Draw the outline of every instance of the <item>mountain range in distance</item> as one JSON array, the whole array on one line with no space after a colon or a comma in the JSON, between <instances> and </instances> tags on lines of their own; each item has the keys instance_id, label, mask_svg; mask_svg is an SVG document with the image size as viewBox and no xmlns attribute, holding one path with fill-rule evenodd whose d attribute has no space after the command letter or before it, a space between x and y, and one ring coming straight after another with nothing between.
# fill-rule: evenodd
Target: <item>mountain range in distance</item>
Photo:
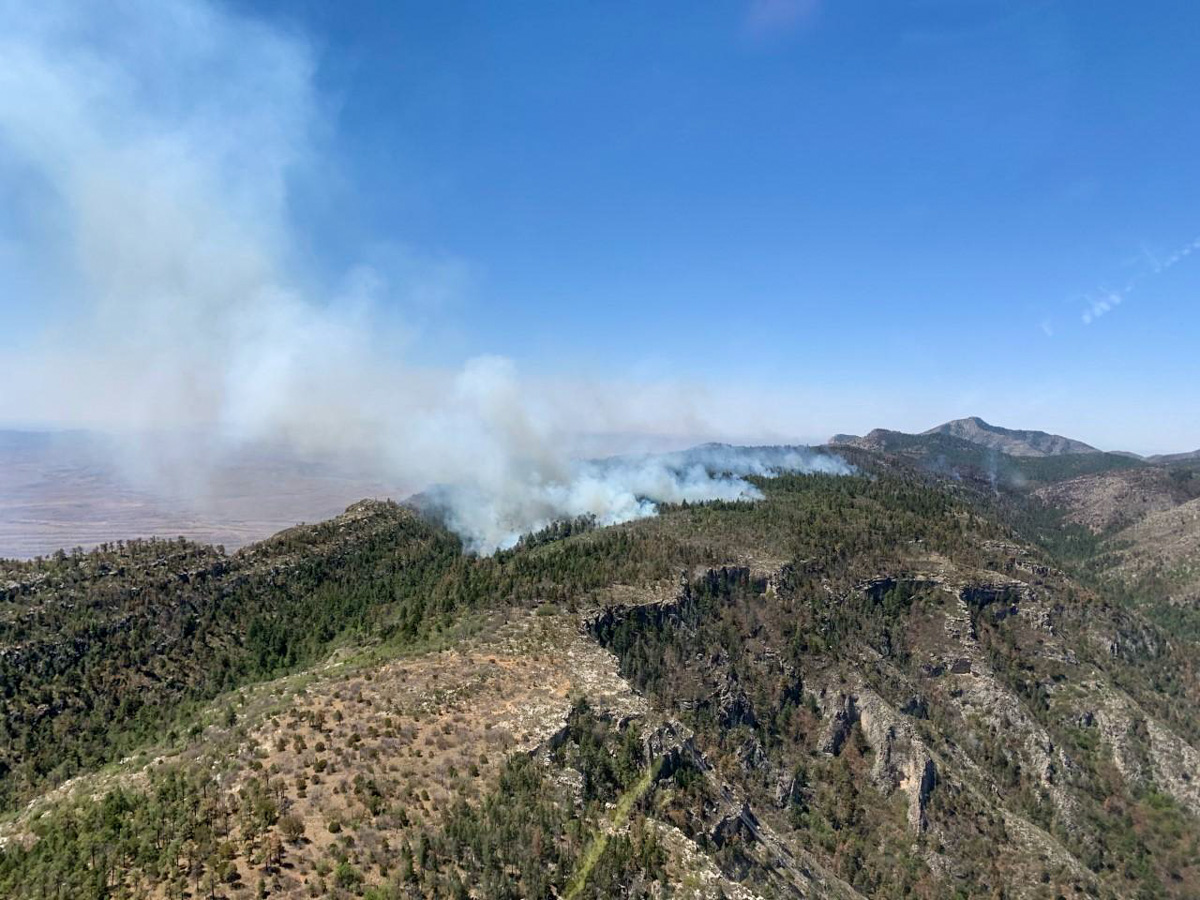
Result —
<instances>
[{"instance_id":1,"label":"mountain range in distance","mask_svg":"<svg viewBox=\"0 0 1200 900\"><path fill-rule=\"evenodd\" d=\"M982 447L992 449L1013 457L1037 458L1076 454L1092 454L1108 452L1152 463L1167 463L1200 459L1200 448L1194 451L1146 456L1127 451L1103 451L1082 441L1038 430L1011 429L991 424L976 416L949 421L916 435L884 429L875 429L864 436L837 434L829 440L830 445L847 445L873 449L884 449L898 443L912 444L914 438L948 436Z\"/></svg>"}]
</instances>

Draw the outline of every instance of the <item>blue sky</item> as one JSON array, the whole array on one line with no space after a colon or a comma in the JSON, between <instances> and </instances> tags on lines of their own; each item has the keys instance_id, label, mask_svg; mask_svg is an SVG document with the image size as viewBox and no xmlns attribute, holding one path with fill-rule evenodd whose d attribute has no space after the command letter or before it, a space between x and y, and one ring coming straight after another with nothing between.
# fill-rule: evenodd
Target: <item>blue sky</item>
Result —
<instances>
[{"instance_id":1,"label":"blue sky","mask_svg":"<svg viewBox=\"0 0 1200 900\"><path fill-rule=\"evenodd\" d=\"M1200 282L1200 192L1199 5L1107 2L745 0L708 3L227 2L220 13L301 46L312 107L304 153L284 164L287 270L326 291L366 265L389 284L374 315L401 320L415 337L406 350L413 364L454 366L482 353L504 355L528 378L703 385L737 407L737 396L779 398L788 412L761 433L809 439L881 425L912 430L971 413L1014 427L1044 427L1110 447L1165 451L1200 447L1197 290ZM45 330L44 304L29 299L72 291L29 272L40 256L22 241L32 232L17 202L20 165L0 158L0 183L10 212L0 216L0 304L9 346L26 346Z\"/></svg>"}]
</instances>

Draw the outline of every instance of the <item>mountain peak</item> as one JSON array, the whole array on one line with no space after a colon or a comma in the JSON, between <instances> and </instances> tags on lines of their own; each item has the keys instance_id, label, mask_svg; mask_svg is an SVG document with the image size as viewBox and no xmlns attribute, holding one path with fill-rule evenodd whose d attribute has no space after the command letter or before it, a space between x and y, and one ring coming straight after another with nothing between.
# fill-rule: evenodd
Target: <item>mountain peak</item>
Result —
<instances>
[{"instance_id":1,"label":"mountain peak","mask_svg":"<svg viewBox=\"0 0 1200 900\"><path fill-rule=\"evenodd\" d=\"M1086 443L1059 435L1036 430L1015 430L989 424L977 415L950 421L928 430L924 434L947 434L983 446L998 450L1012 456L1040 457L1082 453L1094 453L1099 451Z\"/></svg>"}]
</instances>

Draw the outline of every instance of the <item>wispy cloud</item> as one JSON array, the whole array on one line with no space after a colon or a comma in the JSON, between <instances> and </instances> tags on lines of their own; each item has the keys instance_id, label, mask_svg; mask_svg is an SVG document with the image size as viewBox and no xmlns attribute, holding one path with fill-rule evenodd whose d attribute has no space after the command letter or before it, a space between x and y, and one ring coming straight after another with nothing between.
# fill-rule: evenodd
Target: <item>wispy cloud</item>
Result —
<instances>
[{"instance_id":1,"label":"wispy cloud","mask_svg":"<svg viewBox=\"0 0 1200 900\"><path fill-rule=\"evenodd\" d=\"M1192 254L1200 249L1200 237L1191 242L1180 247L1170 254L1155 270L1155 274L1168 270L1183 261Z\"/></svg>"},{"instance_id":2,"label":"wispy cloud","mask_svg":"<svg viewBox=\"0 0 1200 900\"><path fill-rule=\"evenodd\" d=\"M1160 276L1175 267L1200 250L1200 237L1180 246L1165 256L1154 253L1148 246L1142 244L1137 258L1143 265L1142 270L1136 272L1129 277L1120 289L1101 288L1091 293L1083 295L1082 300L1084 308L1081 314L1081 319L1084 325L1090 325L1122 304L1146 279Z\"/></svg>"},{"instance_id":3,"label":"wispy cloud","mask_svg":"<svg viewBox=\"0 0 1200 900\"><path fill-rule=\"evenodd\" d=\"M1085 325L1089 325L1120 305L1124 297L1123 292L1107 291L1102 292L1085 297L1086 307L1082 314L1082 320Z\"/></svg>"}]
</instances>

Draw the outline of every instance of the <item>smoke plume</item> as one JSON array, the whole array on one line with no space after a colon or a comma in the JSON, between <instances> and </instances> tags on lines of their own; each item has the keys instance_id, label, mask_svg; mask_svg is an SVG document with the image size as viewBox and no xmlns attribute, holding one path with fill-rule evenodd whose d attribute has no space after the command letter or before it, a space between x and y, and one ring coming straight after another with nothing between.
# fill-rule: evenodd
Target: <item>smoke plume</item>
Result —
<instances>
[{"instance_id":1,"label":"smoke plume","mask_svg":"<svg viewBox=\"0 0 1200 900\"><path fill-rule=\"evenodd\" d=\"M328 118L314 83L315 54L304 38L200 0L130 0L117 4L0 2L0 183L16 201L10 220L1 220L0 287L24 292L36 321L48 323L39 340L24 340L0 362L0 420L67 424L129 434L122 460L131 475L203 494L206 467L227 450L262 445L373 469L411 486L436 485L447 519L472 548L488 551L554 519L588 513L611 523L652 513L657 502L756 496L742 475L786 469L846 471L839 460L796 451L736 453L709 447L694 454L579 462L574 452L580 433L704 430L703 414L678 398L648 409L598 386L531 386L504 357L473 358L460 367L407 364L413 334L391 314L407 298L451 291L460 273L452 261L407 250L402 281L360 265L332 289L310 273L291 219L292 185L333 163L320 152Z\"/></svg>"},{"instance_id":2,"label":"smoke plume","mask_svg":"<svg viewBox=\"0 0 1200 900\"><path fill-rule=\"evenodd\" d=\"M799 447L736 447L711 443L683 452L571 462L565 477L558 480L495 485L497 491L482 491L476 486L438 486L427 493L427 503L463 538L469 551L486 552L512 546L522 534L541 529L555 521L593 515L599 525L610 525L656 514L659 503L761 499L761 493L745 476L774 476L785 472L848 475L852 469L840 458Z\"/></svg>"}]
</instances>

